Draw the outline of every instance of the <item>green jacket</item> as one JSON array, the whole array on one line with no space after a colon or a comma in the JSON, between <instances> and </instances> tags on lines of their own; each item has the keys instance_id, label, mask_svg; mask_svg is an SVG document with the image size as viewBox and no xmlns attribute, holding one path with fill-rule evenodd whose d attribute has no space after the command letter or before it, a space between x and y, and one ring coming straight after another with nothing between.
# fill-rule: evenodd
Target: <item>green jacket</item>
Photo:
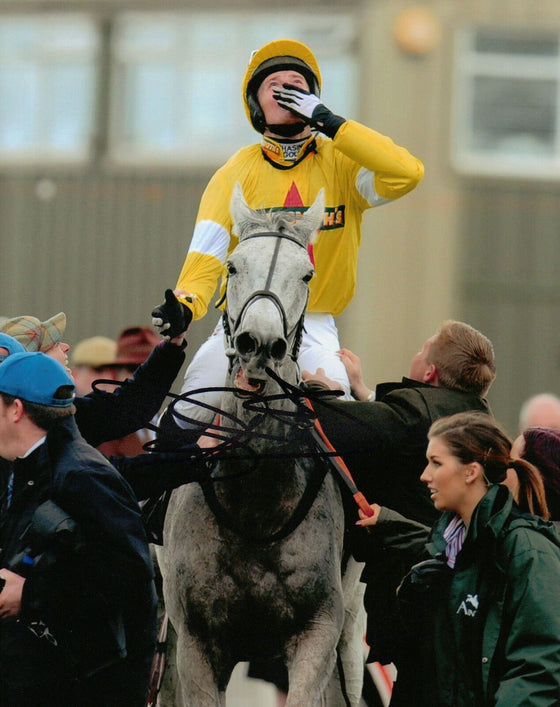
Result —
<instances>
[{"instance_id":1,"label":"green jacket","mask_svg":"<svg viewBox=\"0 0 560 707\"><path fill-rule=\"evenodd\" d=\"M416 704L446 707L558 707L560 699L560 539L551 523L536 517L519 513L515 508L509 491L500 484L491 487L476 509L453 571L444 565L439 586L423 595L433 604L425 612L422 630L415 629L421 641L415 648L423 663L402 680L417 682L415 689L405 684L406 701L401 699L397 689L394 704ZM434 527L426 549L430 558L440 558L446 546L442 533L454 514L445 512ZM414 592L410 593L410 584L404 581L401 594L408 616L414 615ZM410 702L410 694L415 694L420 699ZM431 574L427 582L434 582Z\"/></svg>"}]
</instances>

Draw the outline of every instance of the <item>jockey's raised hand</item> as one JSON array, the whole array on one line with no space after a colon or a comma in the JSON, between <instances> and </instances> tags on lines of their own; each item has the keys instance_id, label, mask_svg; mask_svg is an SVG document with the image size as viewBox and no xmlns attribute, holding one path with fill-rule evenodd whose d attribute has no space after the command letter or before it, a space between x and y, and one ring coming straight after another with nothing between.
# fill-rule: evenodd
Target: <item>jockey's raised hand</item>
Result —
<instances>
[{"instance_id":1,"label":"jockey's raised hand","mask_svg":"<svg viewBox=\"0 0 560 707\"><path fill-rule=\"evenodd\" d=\"M165 301L152 310L152 323L162 337L166 339L174 339L186 331L192 319L192 310L177 298L171 289L167 289L165 293Z\"/></svg>"},{"instance_id":2,"label":"jockey's raised hand","mask_svg":"<svg viewBox=\"0 0 560 707\"><path fill-rule=\"evenodd\" d=\"M293 85L286 83L281 86L275 87L273 95L279 105L301 118L307 123L329 137L333 138L341 125L346 122L344 118L333 113L325 106L317 96Z\"/></svg>"}]
</instances>

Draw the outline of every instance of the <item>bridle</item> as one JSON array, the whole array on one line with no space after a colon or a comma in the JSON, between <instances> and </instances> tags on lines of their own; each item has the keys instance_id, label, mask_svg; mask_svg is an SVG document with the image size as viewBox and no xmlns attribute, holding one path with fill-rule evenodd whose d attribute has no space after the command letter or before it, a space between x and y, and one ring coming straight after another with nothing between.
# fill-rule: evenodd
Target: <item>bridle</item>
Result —
<instances>
[{"instance_id":1,"label":"bridle","mask_svg":"<svg viewBox=\"0 0 560 707\"><path fill-rule=\"evenodd\" d=\"M201 485L206 501L220 525L253 542L260 544L269 544L282 540L294 531L307 515L322 485L329 464L322 458L321 463L313 466L303 493L290 516L278 530L267 535L263 536L241 527L235 518L223 507L216 494L214 484L219 478L209 479ZM307 300L298 321L289 331L285 310L279 298L270 288L282 242L287 239L307 251L307 247L290 235L276 232L263 232L253 234L243 239L258 238L275 238L276 242L263 289L253 292L243 303L236 319L232 319L229 314L227 304L223 314L224 328L228 346L226 353L230 359L230 370L236 353L232 346L233 338L248 307L257 300L265 298L273 302L282 318L285 340L290 342L290 337L294 338L292 349L289 355L295 360L300 346ZM324 434L310 402L307 398L303 397L303 407L306 412L312 411L309 419L314 421L309 428L314 444L326 457L352 492L355 500L367 516L373 512L366 500L356 487L349 471ZM284 381L271 369L266 368L267 374L277 382L285 395L292 395L295 401L302 397L299 389ZM296 465L301 463L296 458Z\"/></svg>"},{"instance_id":2,"label":"bridle","mask_svg":"<svg viewBox=\"0 0 560 707\"><path fill-rule=\"evenodd\" d=\"M226 305L223 315L223 325L227 343L226 354L230 360L230 370L233 358L236 354L233 344L233 340L245 313L249 306L260 299L267 299L271 301L279 312L282 322L284 338L289 342L293 337L292 348L288 355L295 361L298 355L303 331L303 324L309 293L308 289L305 303L300 317L292 328L288 331L288 320L284 306L278 296L269 289L276 267L281 246L283 241L289 241L293 243L307 251L307 247L294 237L288 234L270 231L257 233L245 237L242 242L256 238L275 238L276 242L269 267L264 288L253 292L242 305L236 319L231 319L226 300ZM227 289L229 277L228 273L224 295L215 306L220 306L227 297Z\"/></svg>"}]
</instances>

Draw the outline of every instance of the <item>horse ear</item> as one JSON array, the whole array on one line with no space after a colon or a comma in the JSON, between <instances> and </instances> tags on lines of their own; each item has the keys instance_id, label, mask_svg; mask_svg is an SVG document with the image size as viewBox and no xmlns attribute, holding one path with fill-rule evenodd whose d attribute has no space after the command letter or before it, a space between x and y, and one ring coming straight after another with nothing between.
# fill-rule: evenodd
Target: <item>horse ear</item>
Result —
<instances>
[{"instance_id":1,"label":"horse ear","mask_svg":"<svg viewBox=\"0 0 560 707\"><path fill-rule=\"evenodd\" d=\"M314 202L297 222L298 230L306 231L311 234L309 241L313 241L318 230L320 229L324 222L325 194L324 188L320 189Z\"/></svg>"},{"instance_id":2,"label":"horse ear","mask_svg":"<svg viewBox=\"0 0 560 707\"><path fill-rule=\"evenodd\" d=\"M235 235L239 235L240 224L251 216L253 212L248 206L244 196L242 188L239 182L236 182L232 192L230 203L230 212L232 219L232 231Z\"/></svg>"}]
</instances>

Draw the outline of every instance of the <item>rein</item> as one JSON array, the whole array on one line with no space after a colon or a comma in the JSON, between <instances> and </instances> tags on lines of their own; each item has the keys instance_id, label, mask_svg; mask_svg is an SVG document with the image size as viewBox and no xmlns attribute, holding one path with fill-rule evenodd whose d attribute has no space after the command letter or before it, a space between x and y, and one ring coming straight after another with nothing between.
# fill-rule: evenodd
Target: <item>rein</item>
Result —
<instances>
[{"instance_id":1,"label":"rein","mask_svg":"<svg viewBox=\"0 0 560 707\"><path fill-rule=\"evenodd\" d=\"M365 515L369 517L373 516L374 512L362 492L360 492L355 483L350 471L345 463L332 445L324 432L310 400L308 397L302 396L305 406L312 412L313 427L312 434L320 450L327 453L327 457L335 470L339 476L352 493L355 502ZM267 369L267 373L285 390L294 387L282 380L272 369Z\"/></svg>"},{"instance_id":2,"label":"rein","mask_svg":"<svg viewBox=\"0 0 560 707\"><path fill-rule=\"evenodd\" d=\"M323 483L328 467L323 463L320 469L314 468L309 481L291 516L281 528L267 536L262 536L243 529L225 509L220 503L213 484L220 479L207 480L200 483L206 502L214 514L219 524L227 528L238 535L255 543L261 545L271 544L282 540L292 533L304 519L311 508Z\"/></svg>"},{"instance_id":3,"label":"rein","mask_svg":"<svg viewBox=\"0 0 560 707\"><path fill-rule=\"evenodd\" d=\"M317 455L321 461L321 468L314 467L307 485L291 516L279 530L267 536L262 536L249 532L241 527L220 503L215 492L214 483L228 480L228 476L221 478L209 477L199 481L206 501L219 523L238 535L260 545L270 544L285 538L297 528L309 511L323 483L329 464L350 491L356 504L366 516L372 516L374 512L363 494L357 487L348 467L332 445L322 428L309 397L305 396L299 388L283 380L271 369L267 368L265 372L279 384L284 392L284 396L288 397L301 409L300 399L303 401L303 419L307 419L310 432L318 451Z\"/></svg>"},{"instance_id":4,"label":"rein","mask_svg":"<svg viewBox=\"0 0 560 707\"><path fill-rule=\"evenodd\" d=\"M317 416L315 414L314 419L314 436L318 444L319 448L329 452L333 455L328 457L332 465L351 492L356 503L366 516L370 517L374 515L373 510L363 494L357 487L349 469L341 457L336 452L322 428ZM314 412L312 405L308 398L304 398L305 404Z\"/></svg>"}]
</instances>

